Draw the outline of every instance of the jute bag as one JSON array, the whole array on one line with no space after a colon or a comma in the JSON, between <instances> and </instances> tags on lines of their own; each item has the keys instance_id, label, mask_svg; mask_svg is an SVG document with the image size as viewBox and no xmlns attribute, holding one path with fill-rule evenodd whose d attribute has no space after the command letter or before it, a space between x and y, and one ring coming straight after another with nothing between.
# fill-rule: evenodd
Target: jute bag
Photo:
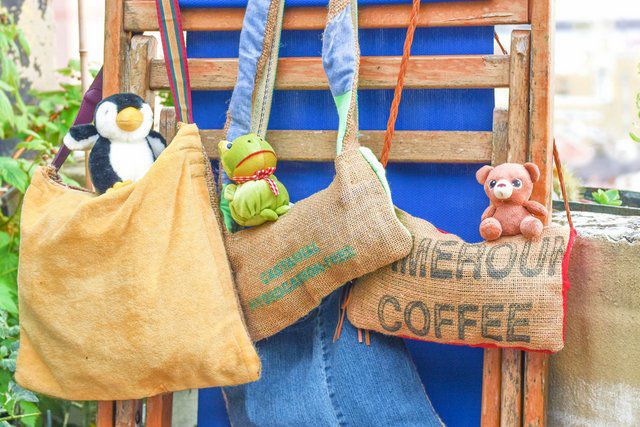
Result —
<instances>
[{"instance_id":1,"label":"jute bag","mask_svg":"<svg viewBox=\"0 0 640 427\"><path fill-rule=\"evenodd\" d=\"M564 344L564 323L567 292L569 288L568 273L569 254L576 236L572 225L558 156L554 145L554 153L570 227L546 226L540 239L530 241L521 236L503 237L497 241L471 244L454 235L443 232L428 222L399 211L399 218L414 236L412 252L403 259L386 266L357 280L348 297L347 312L348 318L356 327L402 337L435 342L487 347L507 347L552 352L560 351ZM384 165L387 161L415 22L411 19L413 23L409 28L399 79L390 116L382 159Z\"/></svg>"},{"instance_id":2,"label":"jute bag","mask_svg":"<svg viewBox=\"0 0 640 427\"><path fill-rule=\"evenodd\" d=\"M323 61L339 114L340 124L335 165L336 175L329 187L295 204L290 211L275 222L224 235L238 293L250 334L255 341L266 338L292 324L317 306L323 298L350 280L377 269L407 255L411 248L411 236L395 215L383 169L369 150L359 146L357 139L357 113L356 100L359 54L357 39L356 1L330 1L328 21L323 40ZM249 116L233 117L235 101L232 97L230 132L235 128L234 120L240 123L251 123ZM245 127L242 131L232 135L229 140L252 129ZM234 91L234 96L247 96Z\"/></svg>"},{"instance_id":3,"label":"jute bag","mask_svg":"<svg viewBox=\"0 0 640 427\"><path fill-rule=\"evenodd\" d=\"M26 193L22 214L20 263L18 276L21 340L16 379L25 388L64 399L79 400L125 400L185 389L239 384L256 380L260 374L260 362L245 327L235 293L220 228L211 205L213 182L209 163L205 156L197 127L186 123L143 178L135 183L99 196L61 183L55 167L38 168ZM174 44L182 33L171 29L174 22L166 21ZM179 83L183 78L179 67L172 68ZM161 6L176 7L168 0Z\"/></svg>"},{"instance_id":4,"label":"jute bag","mask_svg":"<svg viewBox=\"0 0 640 427\"><path fill-rule=\"evenodd\" d=\"M521 236L501 238L497 241L471 244L454 235L441 232L428 222L402 212L400 218L415 236L412 252L405 258L359 279L352 289L347 312L349 320L357 327L387 334L428 341L489 347L496 346L555 352L562 349L564 340L565 301L569 285L567 273L569 256L576 232L568 227L547 226L539 240L529 241Z\"/></svg>"}]
</instances>

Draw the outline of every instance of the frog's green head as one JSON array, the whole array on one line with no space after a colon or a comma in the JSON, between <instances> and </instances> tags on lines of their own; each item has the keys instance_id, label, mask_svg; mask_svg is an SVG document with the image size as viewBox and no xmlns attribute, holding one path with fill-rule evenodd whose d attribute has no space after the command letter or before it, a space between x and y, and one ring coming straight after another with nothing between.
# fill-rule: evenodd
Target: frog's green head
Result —
<instances>
[{"instance_id":1,"label":"frog's green head","mask_svg":"<svg viewBox=\"0 0 640 427\"><path fill-rule=\"evenodd\" d=\"M258 135L252 133L235 138L232 142L222 141L218 144L218 149L221 162L225 171L229 177L240 176L252 176L256 171L276 166L277 160L276 154L270 144Z\"/></svg>"}]
</instances>

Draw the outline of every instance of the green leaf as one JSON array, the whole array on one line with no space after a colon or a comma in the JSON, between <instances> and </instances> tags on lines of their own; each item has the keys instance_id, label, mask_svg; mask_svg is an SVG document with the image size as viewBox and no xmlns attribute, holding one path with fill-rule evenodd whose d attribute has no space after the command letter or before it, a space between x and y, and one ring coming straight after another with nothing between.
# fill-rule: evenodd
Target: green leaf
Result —
<instances>
[{"instance_id":1,"label":"green leaf","mask_svg":"<svg viewBox=\"0 0 640 427\"><path fill-rule=\"evenodd\" d=\"M1 89L8 92L13 92L14 90L14 88L8 84L1 80L0 81L0 89Z\"/></svg>"},{"instance_id":2,"label":"green leaf","mask_svg":"<svg viewBox=\"0 0 640 427\"><path fill-rule=\"evenodd\" d=\"M7 233L3 231L0 231L0 250L4 249L7 246L11 243L11 236ZM0 254L2 254L2 251L0 251Z\"/></svg>"},{"instance_id":3,"label":"green leaf","mask_svg":"<svg viewBox=\"0 0 640 427\"><path fill-rule=\"evenodd\" d=\"M24 148L28 150L41 151L45 151L50 149L50 148L49 144L45 141L39 138L38 139L34 139L28 142L22 142L18 144L17 145L18 148Z\"/></svg>"},{"instance_id":4,"label":"green leaf","mask_svg":"<svg viewBox=\"0 0 640 427\"><path fill-rule=\"evenodd\" d=\"M15 116L11 102L8 97L4 91L0 91L0 115L3 119L3 121L12 122Z\"/></svg>"},{"instance_id":5,"label":"green leaf","mask_svg":"<svg viewBox=\"0 0 640 427\"><path fill-rule=\"evenodd\" d=\"M14 187L23 193L25 192L28 185L29 179L28 175L20 166L19 162L9 157L0 157L0 177L8 184Z\"/></svg>"},{"instance_id":6,"label":"green leaf","mask_svg":"<svg viewBox=\"0 0 640 427\"><path fill-rule=\"evenodd\" d=\"M23 52L26 56L30 56L31 51L30 48L29 44L25 36L24 32L20 31L19 30L17 37L18 42L23 51Z\"/></svg>"},{"instance_id":7,"label":"green leaf","mask_svg":"<svg viewBox=\"0 0 640 427\"><path fill-rule=\"evenodd\" d=\"M620 198L619 191L615 189L612 189L605 191L601 189L596 190L598 191L592 192L592 196L595 202L599 204L611 206L618 206L622 205L622 201Z\"/></svg>"},{"instance_id":8,"label":"green leaf","mask_svg":"<svg viewBox=\"0 0 640 427\"><path fill-rule=\"evenodd\" d=\"M26 414L40 414L41 412L36 403L32 402L25 401L21 401L19 404L21 411L21 413ZM40 424L38 422L39 415L33 415L35 416L25 417L19 421L28 427L35 427Z\"/></svg>"},{"instance_id":9,"label":"green leaf","mask_svg":"<svg viewBox=\"0 0 640 427\"><path fill-rule=\"evenodd\" d=\"M631 132L629 134L632 140L637 143L640 143L640 136L637 135ZM640 117L640 114L639 115Z\"/></svg>"},{"instance_id":10,"label":"green leaf","mask_svg":"<svg viewBox=\"0 0 640 427\"><path fill-rule=\"evenodd\" d=\"M7 286L3 286L3 280L4 279L0 278L0 309L4 310L12 314L16 315L18 314L17 297L14 293L9 290Z\"/></svg>"}]
</instances>

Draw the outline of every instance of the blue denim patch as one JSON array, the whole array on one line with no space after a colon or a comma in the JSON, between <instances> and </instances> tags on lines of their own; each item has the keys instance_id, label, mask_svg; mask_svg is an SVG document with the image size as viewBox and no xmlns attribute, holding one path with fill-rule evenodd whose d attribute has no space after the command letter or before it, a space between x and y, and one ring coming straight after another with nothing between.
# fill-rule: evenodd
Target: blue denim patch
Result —
<instances>
[{"instance_id":1,"label":"blue denim patch","mask_svg":"<svg viewBox=\"0 0 640 427\"><path fill-rule=\"evenodd\" d=\"M336 97L341 95L352 89L355 75L356 66L355 37L352 19L352 10L350 4L332 20L327 25L323 37L323 64L329 83L332 95Z\"/></svg>"}]
</instances>

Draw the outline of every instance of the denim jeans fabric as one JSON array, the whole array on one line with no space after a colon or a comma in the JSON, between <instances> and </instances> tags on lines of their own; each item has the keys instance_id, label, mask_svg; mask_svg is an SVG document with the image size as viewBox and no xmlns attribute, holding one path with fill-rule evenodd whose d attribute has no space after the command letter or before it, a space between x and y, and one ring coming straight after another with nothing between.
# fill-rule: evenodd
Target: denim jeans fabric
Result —
<instances>
[{"instance_id":1,"label":"denim jeans fabric","mask_svg":"<svg viewBox=\"0 0 640 427\"><path fill-rule=\"evenodd\" d=\"M336 342L331 342L339 315L340 293L339 289L324 300L320 306L300 321L272 337L256 343L263 366L262 376L259 381L241 386L224 388L224 392L230 422L234 426L375 426L438 426L442 425L427 396L411 358L401 339L372 333L370 347L358 342L356 329L345 320L341 338Z\"/></svg>"},{"instance_id":2,"label":"denim jeans fabric","mask_svg":"<svg viewBox=\"0 0 640 427\"><path fill-rule=\"evenodd\" d=\"M356 56L351 5L348 5L344 10L334 17L331 21L327 23L326 28L323 34L323 64L325 72L328 78L330 89L334 97L340 96L353 89L353 85L356 69Z\"/></svg>"},{"instance_id":3,"label":"denim jeans fabric","mask_svg":"<svg viewBox=\"0 0 640 427\"><path fill-rule=\"evenodd\" d=\"M250 132L252 99L256 76L257 64L262 53L265 31L271 0L252 0L247 3L240 39L239 49L238 78L232 96L229 107L230 122L227 137L230 141L240 136Z\"/></svg>"}]
</instances>

